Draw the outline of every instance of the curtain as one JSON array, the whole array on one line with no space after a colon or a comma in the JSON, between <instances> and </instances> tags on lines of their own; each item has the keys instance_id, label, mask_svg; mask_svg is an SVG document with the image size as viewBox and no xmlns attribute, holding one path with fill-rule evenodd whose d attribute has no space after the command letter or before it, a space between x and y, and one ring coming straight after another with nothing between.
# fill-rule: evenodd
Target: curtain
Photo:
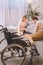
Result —
<instances>
[{"instance_id":1,"label":"curtain","mask_svg":"<svg viewBox=\"0 0 43 65\"><path fill-rule=\"evenodd\" d=\"M0 0L0 25L7 26L8 26L12 25L17 26L20 19L26 12L26 9L25 9L27 6L26 2L24 1L26 0Z\"/></svg>"}]
</instances>

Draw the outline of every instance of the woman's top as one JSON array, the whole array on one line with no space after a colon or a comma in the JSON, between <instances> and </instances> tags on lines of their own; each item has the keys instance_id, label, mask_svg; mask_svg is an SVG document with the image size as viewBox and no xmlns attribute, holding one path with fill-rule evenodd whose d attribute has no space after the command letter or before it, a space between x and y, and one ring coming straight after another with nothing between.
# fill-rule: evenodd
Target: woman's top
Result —
<instances>
[{"instance_id":1,"label":"woman's top","mask_svg":"<svg viewBox=\"0 0 43 65\"><path fill-rule=\"evenodd\" d=\"M18 33L19 35L23 34L24 29L25 30L28 23L29 22L24 22L20 21L18 25Z\"/></svg>"}]
</instances>

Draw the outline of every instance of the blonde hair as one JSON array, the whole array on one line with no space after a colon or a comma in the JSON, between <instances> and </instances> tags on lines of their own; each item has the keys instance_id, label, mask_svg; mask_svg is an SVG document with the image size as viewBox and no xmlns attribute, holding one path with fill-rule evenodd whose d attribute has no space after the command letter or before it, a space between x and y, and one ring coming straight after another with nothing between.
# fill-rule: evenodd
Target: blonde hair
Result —
<instances>
[{"instance_id":1,"label":"blonde hair","mask_svg":"<svg viewBox=\"0 0 43 65\"><path fill-rule=\"evenodd\" d=\"M24 18L27 19L27 16L23 16L22 18L22 22L26 22L24 20Z\"/></svg>"}]
</instances>

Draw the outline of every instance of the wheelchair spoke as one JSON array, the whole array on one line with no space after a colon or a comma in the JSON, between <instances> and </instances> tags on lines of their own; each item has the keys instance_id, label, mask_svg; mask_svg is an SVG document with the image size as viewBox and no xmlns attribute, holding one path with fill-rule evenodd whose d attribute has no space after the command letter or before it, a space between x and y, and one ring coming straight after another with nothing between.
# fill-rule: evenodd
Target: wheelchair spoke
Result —
<instances>
[{"instance_id":1,"label":"wheelchair spoke","mask_svg":"<svg viewBox=\"0 0 43 65\"><path fill-rule=\"evenodd\" d=\"M20 65L18 64L22 65L24 62L26 55L25 56L25 51L20 45L14 44L12 45L11 45L5 48L2 53L1 58L2 61L4 65L9 65L9 63L14 63L11 65ZM10 48L10 49L7 53L6 50L8 49ZM22 52L22 56L21 54Z\"/></svg>"}]
</instances>

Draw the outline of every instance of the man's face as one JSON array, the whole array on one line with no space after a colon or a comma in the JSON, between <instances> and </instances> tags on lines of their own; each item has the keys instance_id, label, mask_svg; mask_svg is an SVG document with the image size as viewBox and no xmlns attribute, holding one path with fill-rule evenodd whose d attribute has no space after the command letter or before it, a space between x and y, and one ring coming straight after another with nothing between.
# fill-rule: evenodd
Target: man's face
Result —
<instances>
[{"instance_id":1,"label":"man's face","mask_svg":"<svg viewBox=\"0 0 43 65\"><path fill-rule=\"evenodd\" d=\"M33 21L35 23L38 21L36 19L31 21Z\"/></svg>"}]
</instances>

